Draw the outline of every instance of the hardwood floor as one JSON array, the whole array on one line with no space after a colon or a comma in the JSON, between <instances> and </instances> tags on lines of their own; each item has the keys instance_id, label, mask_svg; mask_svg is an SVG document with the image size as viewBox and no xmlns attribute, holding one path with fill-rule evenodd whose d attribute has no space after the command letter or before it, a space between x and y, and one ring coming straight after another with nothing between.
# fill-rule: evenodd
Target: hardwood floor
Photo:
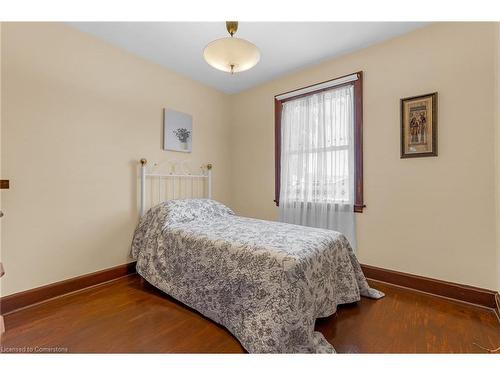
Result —
<instances>
[{"instance_id":1,"label":"hardwood floor","mask_svg":"<svg viewBox=\"0 0 500 375\"><path fill-rule=\"evenodd\" d=\"M2 336L1 343L3 352L30 350L45 352L49 350L61 352L82 353L98 352L111 353L240 353L244 351L238 341L224 328L216 324L145 283L135 274L112 282L58 298L8 314L5 318L7 332ZM385 292L387 296L380 300L370 300L363 297L360 303L341 306L333 316L318 320L316 326L340 353L485 353L473 343L496 349L500 344L500 323L494 312L490 310L372 281L371 285Z\"/></svg>"}]
</instances>

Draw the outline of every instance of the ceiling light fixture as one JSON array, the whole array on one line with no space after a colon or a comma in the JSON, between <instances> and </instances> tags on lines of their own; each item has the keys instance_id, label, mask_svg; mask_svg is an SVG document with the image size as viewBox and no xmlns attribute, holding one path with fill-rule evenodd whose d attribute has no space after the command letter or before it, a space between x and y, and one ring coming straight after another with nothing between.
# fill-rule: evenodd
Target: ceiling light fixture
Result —
<instances>
[{"instance_id":1,"label":"ceiling light fixture","mask_svg":"<svg viewBox=\"0 0 500 375\"><path fill-rule=\"evenodd\" d=\"M250 69L256 65L260 59L260 50L254 45L246 40L234 37L238 27L238 22L229 20L226 24L226 28L230 35L229 37L218 39L213 41L206 46L203 53L204 57L208 64L215 68L232 74Z\"/></svg>"}]
</instances>

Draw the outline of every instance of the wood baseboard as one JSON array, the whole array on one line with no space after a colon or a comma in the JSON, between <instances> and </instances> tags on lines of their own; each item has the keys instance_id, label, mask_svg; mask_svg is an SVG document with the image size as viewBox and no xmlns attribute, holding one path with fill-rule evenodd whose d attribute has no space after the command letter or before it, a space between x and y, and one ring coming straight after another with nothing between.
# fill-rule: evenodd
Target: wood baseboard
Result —
<instances>
[{"instance_id":1,"label":"wood baseboard","mask_svg":"<svg viewBox=\"0 0 500 375\"><path fill-rule=\"evenodd\" d=\"M494 291L435 279L410 274L367 265L361 265L364 273L367 278L440 296L474 304L493 309L500 318L500 294ZM44 286L10 295L0 298L0 314L4 315L19 309L57 297L119 278L125 276L136 273L136 261L118 266L58 282Z\"/></svg>"},{"instance_id":2,"label":"wood baseboard","mask_svg":"<svg viewBox=\"0 0 500 375\"><path fill-rule=\"evenodd\" d=\"M498 292L466 285L439 280L401 272L381 268L367 265L361 265L363 272L367 278L400 286L436 295L478 305L492 309L498 310L498 306L500 299Z\"/></svg>"},{"instance_id":3,"label":"wood baseboard","mask_svg":"<svg viewBox=\"0 0 500 375\"><path fill-rule=\"evenodd\" d=\"M496 293L495 298L496 306L495 311L500 322L500 294L498 293Z\"/></svg>"},{"instance_id":4,"label":"wood baseboard","mask_svg":"<svg viewBox=\"0 0 500 375\"><path fill-rule=\"evenodd\" d=\"M73 278L21 292L10 295L0 298L0 314L4 315L19 309L53 298L113 280L136 272L136 262L129 263Z\"/></svg>"}]
</instances>

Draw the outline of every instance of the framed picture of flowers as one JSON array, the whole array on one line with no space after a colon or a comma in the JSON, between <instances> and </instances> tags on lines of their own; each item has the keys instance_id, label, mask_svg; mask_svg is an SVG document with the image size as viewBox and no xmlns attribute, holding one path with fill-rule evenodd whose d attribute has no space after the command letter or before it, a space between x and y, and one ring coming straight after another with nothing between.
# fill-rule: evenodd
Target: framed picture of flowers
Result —
<instances>
[{"instance_id":1,"label":"framed picture of flowers","mask_svg":"<svg viewBox=\"0 0 500 375\"><path fill-rule=\"evenodd\" d=\"M437 156L437 93L423 95L401 99L401 158L423 157L430 156Z\"/></svg>"},{"instance_id":2,"label":"framed picture of flowers","mask_svg":"<svg viewBox=\"0 0 500 375\"><path fill-rule=\"evenodd\" d=\"M163 143L164 150L184 152L192 152L192 139L193 135L192 122L192 116L188 114L165 108L164 111L164 120Z\"/></svg>"}]
</instances>

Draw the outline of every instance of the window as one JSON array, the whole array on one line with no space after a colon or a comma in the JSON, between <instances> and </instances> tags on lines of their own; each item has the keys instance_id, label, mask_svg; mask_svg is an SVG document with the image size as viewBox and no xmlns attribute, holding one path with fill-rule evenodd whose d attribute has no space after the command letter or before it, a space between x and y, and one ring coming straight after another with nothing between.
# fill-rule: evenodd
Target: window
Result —
<instances>
[{"instance_id":1,"label":"window","mask_svg":"<svg viewBox=\"0 0 500 375\"><path fill-rule=\"evenodd\" d=\"M350 75L281 95L275 96L275 201L278 206L282 187L288 200L300 202L333 204L338 203L348 203L353 205L355 212L362 212L364 206L363 197L362 117L362 116L362 71Z\"/></svg>"}]
</instances>

